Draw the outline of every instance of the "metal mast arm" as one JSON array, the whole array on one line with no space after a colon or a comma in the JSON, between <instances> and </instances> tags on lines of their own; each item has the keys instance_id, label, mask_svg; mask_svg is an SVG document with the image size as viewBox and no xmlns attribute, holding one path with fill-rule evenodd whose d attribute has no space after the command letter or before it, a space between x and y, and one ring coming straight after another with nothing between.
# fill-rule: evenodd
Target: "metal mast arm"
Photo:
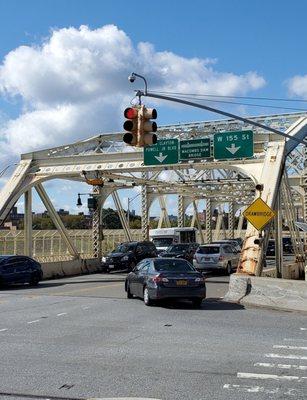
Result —
<instances>
[{"instance_id":1,"label":"metal mast arm","mask_svg":"<svg viewBox=\"0 0 307 400\"><path fill-rule=\"evenodd\" d=\"M202 109L219 114L235 119L239 120L246 123L259 127L263 129L279 135L302 144L307 145L307 142L302 139L287 134L278 130L259 123L243 117L224 111L214 108L185 100L180 99L167 96L160 95L145 91L146 92L137 91L137 96L145 96L165 100L174 102L194 107Z\"/></svg>"}]
</instances>

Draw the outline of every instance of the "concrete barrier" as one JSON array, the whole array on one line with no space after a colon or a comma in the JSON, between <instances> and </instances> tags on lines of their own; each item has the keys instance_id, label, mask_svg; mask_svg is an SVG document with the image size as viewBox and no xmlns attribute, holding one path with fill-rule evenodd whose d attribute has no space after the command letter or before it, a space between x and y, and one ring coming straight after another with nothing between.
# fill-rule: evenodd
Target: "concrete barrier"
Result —
<instances>
[{"instance_id":1,"label":"concrete barrier","mask_svg":"<svg viewBox=\"0 0 307 400\"><path fill-rule=\"evenodd\" d=\"M300 277L300 265L294 262L292 263L284 264L282 268L282 275L283 279L291 279L298 280ZM262 277L269 277L276 278L276 268L274 267L275 268L270 268L264 269L262 273Z\"/></svg>"},{"instance_id":2,"label":"concrete barrier","mask_svg":"<svg viewBox=\"0 0 307 400\"><path fill-rule=\"evenodd\" d=\"M43 272L43 278L46 279L57 278L66 276L70 276L83 274L88 273L93 273L97 271L100 264L99 259L89 259L85 260L81 259L76 260L55 262L41 263Z\"/></svg>"},{"instance_id":3,"label":"concrete barrier","mask_svg":"<svg viewBox=\"0 0 307 400\"><path fill-rule=\"evenodd\" d=\"M224 299L226 301L238 302L243 305L248 305L273 308L277 309L288 310L303 311L307 312L307 282L305 281L290 280L265 277L257 277L240 274L233 274L230 278L229 290Z\"/></svg>"}]
</instances>

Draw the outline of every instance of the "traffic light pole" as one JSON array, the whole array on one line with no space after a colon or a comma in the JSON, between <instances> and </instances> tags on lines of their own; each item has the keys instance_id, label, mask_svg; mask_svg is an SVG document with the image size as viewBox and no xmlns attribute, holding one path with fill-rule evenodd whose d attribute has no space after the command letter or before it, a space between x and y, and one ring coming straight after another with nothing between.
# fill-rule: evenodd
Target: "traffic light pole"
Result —
<instances>
[{"instance_id":1,"label":"traffic light pole","mask_svg":"<svg viewBox=\"0 0 307 400\"><path fill-rule=\"evenodd\" d=\"M302 144L307 145L307 142L303 139L298 138L294 136L289 135L283 132L278 130L243 117L224 111L214 108L185 100L167 96L160 95L149 92L147 90L144 92L140 91L136 91L136 95L140 97L145 96L158 99L165 100L182 104L202 109L222 115L231 118L259 127L263 129L282 136L298 143Z\"/></svg>"}]
</instances>

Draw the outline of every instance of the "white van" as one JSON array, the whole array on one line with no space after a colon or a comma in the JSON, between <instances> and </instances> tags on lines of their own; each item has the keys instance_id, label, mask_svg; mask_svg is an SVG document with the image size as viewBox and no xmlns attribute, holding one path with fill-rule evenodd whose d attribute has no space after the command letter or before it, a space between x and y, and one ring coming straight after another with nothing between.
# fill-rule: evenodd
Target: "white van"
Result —
<instances>
[{"instance_id":1,"label":"white van","mask_svg":"<svg viewBox=\"0 0 307 400\"><path fill-rule=\"evenodd\" d=\"M153 229L149 230L149 236L150 240L152 240L156 247L158 252L159 253L166 250L170 245L180 243L196 243L196 236L197 228L181 228L175 227L173 228L167 228Z\"/></svg>"}]
</instances>

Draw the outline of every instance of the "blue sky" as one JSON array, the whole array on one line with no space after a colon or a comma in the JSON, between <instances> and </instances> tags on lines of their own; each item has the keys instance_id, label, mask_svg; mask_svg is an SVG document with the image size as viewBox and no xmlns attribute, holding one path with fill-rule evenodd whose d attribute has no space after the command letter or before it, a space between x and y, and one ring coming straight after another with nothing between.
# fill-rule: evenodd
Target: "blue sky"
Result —
<instances>
[{"instance_id":1,"label":"blue sky","mask_svg":"<svg viewBox=\"0 0 307 400\"><path fill-rule=\"evenodd\" d=\"M76 137L71 133L77 125L68 126L64 134L51 124L56 120L55 105L64 104L67 92L66 104L72 103L74 108L69 115L73 114L81 102L71 98L69 93L57 86L57 93L51 98L52 87L39 83L35 78L37 71L43 71L48 82L48 72L53 68L42 58L44 45L49 43L55 32L60 32L58 39L62 44L78 47L80 26L87 25L88 46L95 46L94 32L107 25L116 25L118 32L102 32L100 36L112 35L124 44L122 53L116 52L114 60L121 59L127 66L127 71L136 65L141 65L140 70L148 71L149 83L162 89L171 87L195 90L195 86L182 82L177 70L159 84L159 71L163 70L161 64L165 61L169 69L178 63L180 74L201 79L205 76L208 81L208 90L214 91L216 82L226 89L217 91L224 94L294 98L307 98L306 57L307 35L306 26L307 2L300 0L276 2L272 0L255 2L240 0L191 1L187 2L167 1L144 2L77 0L26 0L0 0L0 146L5 149L6 157L0 157L0 170L5 167L8 161L18 160L18 153L29 150L26 146L19 146L30 119L29 129L37 130L38 140L31 142L29 149L39 148L41 142L43 147L57 143L61 137L66 142L93 135L98 131L119 131L122 123L119 111L135 87L128 87L126 69L119 69L120 78L116 87L110 84L107 89L111 98L113 89L117 97L112 100L103 98L98 105L105 104L112 118L103 123L98 119L88 127L84 125ZM218 118L198 110L159 105L159 125L164 124ZM73 208L75 200L54 184L49 184L50 193L58 206ZM33 64L43 62L35 70L30 61L23 63L24 53L21 46L34 50ZM274 113L278 110L248 108L239 110L251 114ZM151 43L153 50L146 49L146 59L142 60L143 53L137 48L140 42ZM44 119L57 133L53 141L48 141L51 135L47 128L42 126ZM129 41L132 47L130 55L125 55L125 47ZM205 67L193 64L195 58L203 60ZM228 86L228 73L235 80L234 86ZM66 36L62 35L64 28L75 28L76 32L69 31ZM305 104L293 103L287 106L304 108ZM174 201L170 201L171 211L175 212ZM85 96L81 105L86 112ZM14 140L12 132L19 132ZM84 70L77 70L81 77ZM138 60L132 59L136 52ZM33 59L26 53L27 60ZM55 97L61 91L61 98ZM39 121L37 115L43 115ZM124 39L119 32L124 32ZM116 78L111 75L110 81ZM113 52L108 48L109 55ZM89 79L86 74L84 80Z\"/></svg>"}]
</instances>

